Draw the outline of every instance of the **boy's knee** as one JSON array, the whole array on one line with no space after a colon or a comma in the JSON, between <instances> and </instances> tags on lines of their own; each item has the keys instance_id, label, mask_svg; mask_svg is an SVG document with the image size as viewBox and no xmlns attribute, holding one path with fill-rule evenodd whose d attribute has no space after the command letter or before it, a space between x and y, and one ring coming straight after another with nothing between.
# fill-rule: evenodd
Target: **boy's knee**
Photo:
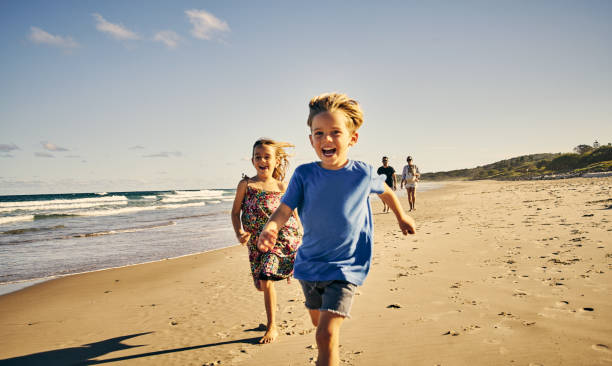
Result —
<instances>
[{"instance_id":1,"label":"boy's knee","mask_svg":"<svg viewBox=\"0 0 612 366\"><path fill-rule=\"evenodd\" d=\"M334 333L333 329L332 329L328 327L319 327L321 326L317 327L315 337L317 344L319 347L330 344L332 339L333 339Z\"/></svg>"}]
</instances>

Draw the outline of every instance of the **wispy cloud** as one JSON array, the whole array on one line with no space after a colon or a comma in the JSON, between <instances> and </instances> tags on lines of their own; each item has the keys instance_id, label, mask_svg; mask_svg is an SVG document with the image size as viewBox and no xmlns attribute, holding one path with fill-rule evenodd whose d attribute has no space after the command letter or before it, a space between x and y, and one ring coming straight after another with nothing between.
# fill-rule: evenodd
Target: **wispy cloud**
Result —
<instances>
[{"instance_id":1,"label":"wispy cloud","mask_svg":"<svg viewBox=\"0 0 612 366\"><path fill-rule=\"evenodd\" d=\"M13 143L11 144L0 144L0 152L9 152L15 150L19 150L19 147Z\"/></svg>"},{"instance_id":2,"label":"wispy cloud","mask_svg":"<svg viewBox=\"0 0 612 366\"><path fill-rule=\"evenodd\" d=\"M63 48L75 48L79 46L71 37L64 37L56 35L53 35L45 31L40 28L32 26L30 27L31 33L30 31L29 39L33 42L39 44L45 44Z\"/></svg>"},{"instance_id":3,"label":"wispy cloud","mask_svg":"<svg viewBox=\"0 0 612 366\"><path fill-rule=\"evenodd\" d=\"M77 155L68 155L64 157L68 158L81 158L81 156Z\"/></svg>"},{"instance_id":4,"label":"wispy cloud","mask_svg":"<svg viewBox=\"0 0 612 366\"><path fill-rule=\"evenodd\" d=\"M13 158L14 156L10 154L0 154L0 158Z\"/></svg>"},{"instance_id":5,"label":"wispy cloud","mask_svg":"<svg viewBox=\"0 0 612 366\"><path fill-rule=\"evenodd\" d=\"M44 158L54 158L55 156L51 154L43 152L36 152L33 154L37 157Z\"/></svg>"},{"instance_id":6,"label":"wispy cloud","mask_svg":"<svg viewBox=\"0 0 612 366\"><path fill-rule=\"evenodd\" d=\"M110 23L99 14L95 13L93 15L97 22L96 27L99 31L110 34L114 38L120 40L139 40L141 37L127 28L121 24Z\"/></svg>"},{"instance_id":7,"label":"wispy cloud","mask_svg":"<svg viewBox=\"0 0 612 366\"><path fill-rule=\"evenodd\" d=\"M186 15L193 26L191 33L195 38L207 40L220 39L216 36L226 32L230 32L230 28L226 22L217 18L212 14L204 10L198 10L194 9L185 11Z\"/></svg>"},{"instance_id":8,"label":"wispy cloud","mask_svg":"<svg viewBox=\"0 0 612 366\"><path fill-rule=\"evenodd\" d=\"M142 157L149 158L155 158L160 157L164 158L175 157L181 157L182 155L183 154L179 151L164 152L166 151L158 153L155 154L145 155Z\"/></svg>"},{"instance_id":9,"label":"wispy cloud","mask_svg":"<svg viewBox=\"0 0 612 366\"><path fill-rule=\"evenodd\" d=\"M55 144L47 142L48 141L42 141L41 144L43 147L45 149L49 151L61 152L62 151L69 151L69 149L55 145Z\"/></svg>"},{"instance_id":10,"label":"wispy cloud","mask_svg":"<svg viewBox=\"0 0 612 366\"><path fill-rule=\"evenodd\" d=\"M144 149L144 147L140 145L136 145L129 148L131 150L135 150Z\"/></svg>"},{"instance_id":11,"label":"wispy cloud","mask_svg":"<svg viewBox=\"0 0 612 366\"><path fill-rule=\"evenodd\" d=\"M161 31L155 34L153 38L154 41L165 43L166 47L173 49L172 48L176 48L181 41L181 38L176 32L169 30L164 30L166 31Z\"/></svg>"}]
</instances>

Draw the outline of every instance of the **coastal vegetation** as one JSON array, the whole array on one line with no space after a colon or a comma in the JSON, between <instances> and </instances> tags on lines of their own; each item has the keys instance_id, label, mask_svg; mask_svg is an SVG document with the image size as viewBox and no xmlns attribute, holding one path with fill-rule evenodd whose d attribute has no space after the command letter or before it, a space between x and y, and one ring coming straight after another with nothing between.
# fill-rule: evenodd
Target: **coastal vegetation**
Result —
<instances>
[{"instance_id":1,"label":"coastal vegetation","mask_svg":"<svg viewBox=\"0 0 612 366\"><path fill-rule=\"evenodd\" d=\"M568 177L581 175L585 173L612 171L612 147L610 143L602 146L595 141L594 146L582 144L575 147L573 153L546 153L525 155L499 161L474 168L437 172L422 173L420 179L433 181L446 180L468 180L491 179L503 180L526 179L535 179L546 177L562 175Z\"/></svg>"}]
</instances>

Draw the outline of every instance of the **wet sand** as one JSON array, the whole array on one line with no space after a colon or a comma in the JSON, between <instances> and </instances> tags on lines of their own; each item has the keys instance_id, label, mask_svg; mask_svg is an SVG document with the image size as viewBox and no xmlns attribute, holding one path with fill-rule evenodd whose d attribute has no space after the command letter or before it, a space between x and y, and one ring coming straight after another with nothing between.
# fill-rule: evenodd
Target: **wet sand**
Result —
<instances>
[{"instance_id":1,"label":"wet sand","mask_svg":"<svg viewBox=\"0 0 612 366\"><path fill-rule=\"evenodd\" d=\"M383 214L380 200L373 198L375 226L375 253L372 269L365 285L359 288L350 319L342 325L340 353L343 365L612 365L612 190L612 177L525 182L450 182L440 189L417 194L417 211L411 213L418 223L416 236L402 237L392 214ZM0 297L0 364L38 364L53 365L106 363L160 365L313 365L316 354L314 335L297 281L277 283L280 336L273 345L257 345L265 318L262 294L253 289L245 247L235 246L221 250L171 260L60 278Z\"/></svg>"}]
</instances>

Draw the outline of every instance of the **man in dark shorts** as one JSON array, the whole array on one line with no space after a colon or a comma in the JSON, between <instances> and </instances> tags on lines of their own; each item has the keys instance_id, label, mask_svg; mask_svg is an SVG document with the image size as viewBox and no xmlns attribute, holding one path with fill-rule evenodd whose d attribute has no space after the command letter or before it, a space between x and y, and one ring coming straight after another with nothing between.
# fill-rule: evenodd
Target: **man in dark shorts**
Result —
<instances>
[{"instance_id":1,"label":"man in dark shorts","mask_svg":"<svg viewBox=\"0 0 612 366\"><path fill-rule=\"evenodd\" d=\"M395 172L394 168L388 165L388 157L384 156L382 160L383 165L378 168L377 173L379 175L386 175L385 183L394 191L396 190L396 183ZM389 212L389 208L387 204L383 200L383 213Z\"/></svg>"}]
</instances>

